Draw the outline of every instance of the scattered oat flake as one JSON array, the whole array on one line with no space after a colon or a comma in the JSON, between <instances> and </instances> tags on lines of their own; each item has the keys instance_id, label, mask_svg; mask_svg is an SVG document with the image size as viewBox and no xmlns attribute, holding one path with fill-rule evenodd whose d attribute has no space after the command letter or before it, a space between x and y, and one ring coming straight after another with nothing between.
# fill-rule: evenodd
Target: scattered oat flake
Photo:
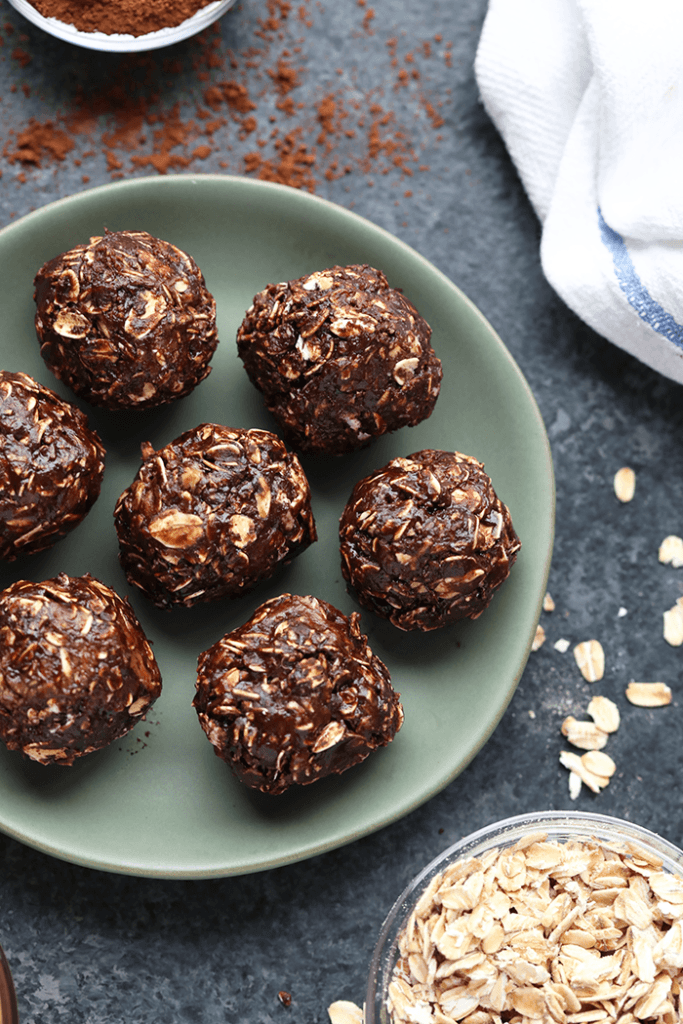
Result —
<instances>
[{"instance_id":1,"label":"scattered oat flake","mask_svg":"<svg viewBox=\"0 0 683 1024\"><path fill-rule=\"evenodd\" d=\"M596 725L602 730L607 733L611 733L616 732L620 724L620 713L616 704L608 698L600 695L595 695L588 704L587 712L593 719Z\"/></svg>"},{"instance_id":2,"label":"scattered oat flake","mask_svg":"<svg viewBox=\"0 0 683 1024\"><path fill-rule=\"evenodd\" d=\"M680 647L683 642L683 599L679 598L674 606L663 613L663 635L665 640L672 646Z\"/></svg>"},{"instance_id":3,"label":"scattered oat flake","mask_svg":"<svg viewBox=\"0 0 683 1024\"><path fill-rule=\"evenodd\" d=\"M567 751L560 751L560 763L570 771L573 771L580 776L582 782L596 794L610 782L608 777L599 775L589 770L582 761L580 756L573 752Z\"/></svg>"},{"instance_id":4,"label":"scattered oat flake","mask_svg":"<svg viewBox=\"0 0 683 1024\"><path fill-rule=\"evenodd\" d=\"M569 741L572 745L585 750L600 750L607 744L608 734L597 726L594 722L579 721L572 716L567 716L561 726L561 732Z\"/></svg>"},{"instance_id":5,"label":"scattered oat flake","mask_svg":"<svg viewBox=\"0 0 683 1024\"><path fill-rule=\"evenodd\" d=\"M634 471L629 467L621 467L614 476L614 489L617 499L624 503L631 501L634 496L636 479Z\"/></svg>"},{"instance_id":6,"label":"scattered oat flake","mask_svg":"<svg viewBox=\"0 0 683 1024\"><path fill-rule=\"evenodd\" d=\"M662 542L659 548L658 555L659 561L665 564L670 564L676 568L683 566L683 539L675 535L668 535Z\"/></svg>"},{"instance_id":7,"label":"scattered oat flake","mask_svg":"<svg viewBox=\"0 0 683 1024\"><path fill-rule=\"evenodd\" d=\"M355 1004L349 1001L342 1000L333 1002L328 1008L328 1013L331 1024L363 1024L363 1010Z\"/></svg>"},{"instance_id":8,"label":"scattered oat flake","mask_svg":"<svg viewBox=\"0 0 683 1024\"><path fill-rule=\"evenodd\" d=\"M578 644L574 647L574 656L577 664L584 678L589 682L599 681L604 676L604 652L601 644L596 640L592 639Z\"/></svg>"},{"instance_id":9,"label":"scattered oat flake","mask_svg":"<svg viewBox=\"0 0 683 1024\"><path fill-rule=\"evenodd\" d=\"M639 682L631 681L628 685L625 692L628 699L632 704L643 707L655 707L667 705L671 703L672 695L671 690L668 685L662 682Z\"/></svg>"},{"instance_id":10,"label":"scattered oat flake","mask_svg":"<svg viewBox=\"0 0 683 1024\"><path fill-rule=\"evenodd\" d=\"M612 777L616 770L616 764L612 758L602 750L594 749L585 753L581 756L581 760L584 767L596 775L608 778Z\"/></svg>"},{"instance_id":11,"label":"scattered oat flake","mask_svg":"<svg viewBox=\"0 0 683 1024\"><path fill-rule=\"evenodd\" d=\"M570 646L570 642L563 638L559 638L554 644L554 649L561 653L566 653Z\"/></svg>"},{"instance_id":12,"label":"scattered oat flake","mask_svg":"<svg viewBox=\"0 0 683 1024\"><path fill-rule=\"evenodd\" d=\"M543 610L547 612L552 612L555 608L555 604L554 600L549 592L546 592L543 601Z\"/></svg>"},{"instance_id":13,"label":"scattered oat flake","mask_svg":"<svg viewBox=\"0 0 683 1024\"><path fill-rule=\"evenodd\" d=\"M627 615L628 614L628 610L624 607L623 606L619 608L617 615L619 617L623 617Z\"/></svg>"},{"instance_id":14,"label":"scattered oat flake","mask_svg":"<svg viewBox=\"0 0 683 1024\"><path fill-rule=\"evenodd\" d=\"M569 791L570 799L577 800L580 794L582 784L581 777L574 771L570 770L569 775Z\"/></svg>"},{"instance_id":15,"label":"scattered oat flake","mask_svg":"<svg viewBox=\"0 0 683 1024\"><path fill-rule=\"evenodd\" d=\"M546 636L544 628L539 624L536 629L536 630L531 646L531 651L535 651L539 649L543 644L545 642Z\"/></svg>"}]
</instances>

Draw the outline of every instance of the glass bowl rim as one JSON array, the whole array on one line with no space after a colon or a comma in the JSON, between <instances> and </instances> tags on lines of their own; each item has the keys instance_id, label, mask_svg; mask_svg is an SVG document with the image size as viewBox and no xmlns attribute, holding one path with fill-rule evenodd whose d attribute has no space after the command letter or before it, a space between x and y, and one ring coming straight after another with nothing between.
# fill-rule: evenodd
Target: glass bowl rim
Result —
<instances>
[{"instance_id":1,"label":"glass bowl rim","mask_svg":"<svg viewBox=\"0 0 683 1024\"><path fill-rule=\"evenodd\" d=\"M388 970L401 928L428 882L448 864L462 857L474 856L478 847L509 846L535 831L550 831L568 839L582 836L611 842L630 841L652 850L663 860L665 869L675 869L683 876L683 851L664 838L644 827L624 819L598 813L573 810L550 810L524 813L495 821L463 837L446 848L423 867L408 883L392 905L382 924L371 958L365 995L364 1024L384 1024L384 1019L379 1012L385 999L389 974Z\"/></svg>"}]
</instances>

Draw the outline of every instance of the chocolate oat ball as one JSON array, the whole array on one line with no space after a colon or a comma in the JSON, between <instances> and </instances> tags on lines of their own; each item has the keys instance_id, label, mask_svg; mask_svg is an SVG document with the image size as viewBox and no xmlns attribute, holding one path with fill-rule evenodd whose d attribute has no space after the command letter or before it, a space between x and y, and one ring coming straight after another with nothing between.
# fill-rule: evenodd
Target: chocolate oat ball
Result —
<instances>
[{"instance_id":1,"label":"chocolate oat ball","mask_svg":"<svg viewBox=\"0 0 683 1024\"><path fill-rule=\"evenodd\" d=\"M101 748L127 733L142 718L161 692L161 677L152 650L128 601L91 576L73 577L62 574L41 583L18 581L0 593L0 737L10 750L19 750L32 759L43 764L71 765L76 758Z\"/></svg>"},{"instance_id":2,"label":"chocolate oat ball","mask_svg":"<svg viewBox=\"0 0 683 1024\"><path fill-rule=\"evenodd\" d=\"M256 295L237 333L238 352L253 384L263 393L267 407L280 426L287 441L299 451L315 454L342 454L365 446L371 439L404 426L413 426L430 416L439 393L442 376L441 364L430 344L431 328L401 292L390 287L384 274L364 264L344 267L337 266L286 283L272 284Z\"/></svg>"},{"instance_id":3,"label":"chocolate oat ball","mask_svg":"<svg viewBox=\"0 0 683 1024\"><path fill-rule=\"evenodd\" d=\"M424 450L403 458L396 458L381 469L357 483L340 519L340 534L343 575L361 604L405 630L432 630L462 618L477 618L487 607L496 589L506 580L521 544L513 528L508 508L498 499L483 465L473 458L456 452Z\"/></svg>"},{"instance_id":4,"label":"chocolate oat ball","mask_svg":"<svg viewBox=\"0 0 683 1024\"><path fill-rule=\"evenodd\" d=\"M328 603L311 596L284 594L261 605L248 622L227 634L199 657L196 693L193 703L201 725L219 757L227 762L242 782L265 793L280 794L294 784L305 785L331 774L340 774L390 742L403 723L403 711L385 665L372 652L361 632L357 612L348 617Z\"/></svg>"},{"instance_id":5,"label":"chocolate oat ball","mask_svg":"<svg viewBox=\"0 0 683 1024\"><path fill-rule=\"evenodd\" d=\"M107 232L52 259L41 268L34 281L37 310L35 324L43 358L54 374L84 400L109 409L147 408L168 403L190 393L210 372L209 362L216 348L215 303L194 260L175 246L141 231Z\"/></svg>"},{"instance_id":6,"label":"chocolate oat ball","mask_svg":"<svg viewBox=\"0 0 683 1024\"><path fill-rule=\"evenodd\" d=\"M51 546L83 520L99 495L104 471L104 449L96 433L90 429L84 413L26 374L0 371L0 559L11 561L21 554L35 553Z\"/></svg>"},{"instance_id":7,"label":"chocolate oat ball","mask_svg":"<svg viewBox=\"0 0 683 1024\"><path fill-rule=\"evenodd\" d=\"M143 463L133 483L120 497L114 513L120 549L120 561L130 583L140 588L159 608L239 596L272 574L317 539L308 482L297 457L274 434L260 430L234 429L214 424L203 424L187 432L156 452L150 445L142 445Z\"/></svg>"}]
</instances>

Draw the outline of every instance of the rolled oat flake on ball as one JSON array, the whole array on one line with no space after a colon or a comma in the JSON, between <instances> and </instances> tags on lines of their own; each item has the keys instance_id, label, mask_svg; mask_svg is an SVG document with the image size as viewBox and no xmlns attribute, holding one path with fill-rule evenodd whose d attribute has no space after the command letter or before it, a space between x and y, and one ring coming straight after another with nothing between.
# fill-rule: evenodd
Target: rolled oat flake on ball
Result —
<instances>
[{"instance_id":1,"label":"rolled oat flake on ball","mask_svg":"<svg viewBox=\"0 0 683 1024\"><path fill-rule=\"evenodd\" d=\"M256 295L237 333L238 352L252 383L262 392L267 407L277 421L288 443L304 453L339 455L365 446L374 438L404 426L414 426L431 415L440 390L442 367L430 343L431 329L409 300L398 290L390 287L384 273L366 265L335 266L286 283L272 284Z\"/></svg>"},{"instance_id":2,"label":"rolled oat flake on ball","mask_svg":"<svg viewBox=\"0 0 683 1024\"><path fill-rule=\"evenodd\" d=\"M309 486L300 462L275 434L255 429L231 428L216 424L200 424L157 451L143 444L143 462L133 483L119 498L114 512L121 564L130 582L161 608L243 595L317 540Z\"/></svg>"},{"instance_id":3,"label":"rolled oat flake on ball","mask_svg":"<svg viewBox=\"0 0 683 1024\"><path fill-rule=\"evenodd\" d=\"M340 519L340 544L343 576L361 604L402 629L428 631L463 618L477 618L488 606L495 591L507 578L521 545L513 527L509 511L498 498L481 462L462 453L428 449L395 460L357 483Z\"/></svg>"},{"instance_id":4,"label":"rolled oat flake on ball","mask_svg":"<svg viewBox=\"0 0 683 1024\"><path fill-rule=\"evenodd\" d=\"M230 765L238 779L248 786L270 794L280 794L293 785L307 785L331 774L340 774L390 742L403 723L403 710L384 663L371 652L356 612L348 617L330 604L314 597L284 594L261 605L248 622L229 633L199 656L195 706L201 726L220 757Z\"/></svg>"},{"instance_id":5,"label":"rolled oat flake on ball","mask_svg":"<svg viewBox=\"0 0 683 1024\"><path fill-rule=\"evenodd\" d=\"M210 360L218 343L215 319L215 302L194 259L178 248L143 231L106 232L48 261L35 277L35 326L43 358L56 377L89 403L111 409L149 408L169 403L190 393L210 372Z\"/></svg>"},{"instance_id":6,"label":"rolled oat flake on ball","mask_svg":"<svg viewBox=\"0 0 683 1024\"><path fill-rule=\"evenodd\" d=\"M41 764L72 765L75 759L102 748L127 733L144 716L161 692L161 676L149 643L128 601L91 576L70 577L63 573L41 583L18 581L0 593L0 738L10 750L18 750Z\"/></svg>"}]
</instances>

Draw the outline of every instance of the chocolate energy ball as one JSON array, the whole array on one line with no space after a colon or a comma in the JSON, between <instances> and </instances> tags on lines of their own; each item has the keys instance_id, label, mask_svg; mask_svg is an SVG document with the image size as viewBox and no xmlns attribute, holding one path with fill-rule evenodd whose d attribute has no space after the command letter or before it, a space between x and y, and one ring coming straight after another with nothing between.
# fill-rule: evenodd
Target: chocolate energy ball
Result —
<instances>
[{"instance_id":1,"label":"chocolate energy ball","mask_svg":"<svg viewBox=\"0 0 683 1024\"><path fill-rule=\"evenodd\" d=\"M141 231L119 231L97 236L47 262L35 276L36 328L43 358L55 375L90 404L111 409L146 408L168 403L190 393L210 372L209 362L216 348L215 301L206 288L203 276L193 259L173 245Z\"/></svg>"},{"instance_id":2,"label":"chocolate energy ball","mask_svg":"<svg viewBox=\"0 0 683 1024\"><path fill-rule=\"evenodd\" d=\"M71 765L76 758L101 748L124 735L142 718L161 692L161 677L152 650L128 601L91 576L73 577L62 574L41 583L18 581L0 593L0 737L10 750L19 750L32 759L43 764Z\"/></svg>"},{"instance_id":3,"label":"chocolate energy ball","mask_svg":"<svg viewBox=\"0 0 683 1024\"><path fill-rule=\"evenodd\" d=\"M328 603L314 597L285 594L262 604L248 622L228 634L199 656L196 694L193 702L202 727L218 755L229 764L238 778L248 786L270 794L280 794L294 784L305 785L331 774L339 774L365 759L371 752L389 743L403 723L403 711L385 665L373 654L360 630L358 613L348 617Z\"/></svg>"},{"instance_id":4,"label":"chocolate energy ball","mask_svg":"<svg viewBox=\"0 0 683 1024\"><path fill-rule=\"evenodd\" d=\"M373 438L407 425L413 426L430 416L439 393L442 376L441 364L430 344L431 329L401 292L390 287L384 274L366 265L330 268L287 283L271 284L256 296L237 334L238 353L253 384L263 393L266 405L292 446L303 452L315 454L342 454L365 446Z\"/></svg>"},{"instance_id":5,"label":"chocolate energy ball","mask_svg":"<svg viewBox=\"0 0 683 1024\"><path fill-rule=\"evenodd\" d=\"M96 433L90 429L84 413L26 374L0 371L0 559L11 561L19 555L37 552L48 548L82 521L99 495L104 471L104 449Z\"/></svg>"},{"instance_id":6,"label":"chocolate energy ball","mask_svg":"<svg viewBox=\"0 0 683 1024\"><path fill-rule=\"evenodd\" d=\"M143 444L143 463L132 485L121 495L114 513L120 549L120 561L130 583L140 588L159 608L239 596L272 574L317 539L308 481L296 456L288 452L283 442L272 433L260 430L235 429L213 424L201 424L159 450Z\"/></svg>"},{"instance_id":7,"label":"chocolate energy ball","mask_svg":"<svg viewBox=\"0 0 683 1024\"><path fill-rule=\"evenodd\" d=\"M431 630L463 618L477 618L490 603L493 593L507 577L521 545L513 527L508 509L497 497L483 465L473 458L456 452L425 450L396 460L357 483L339 521L343 575L361 604L405 630Z\"/></svg>"}]
</instances>

